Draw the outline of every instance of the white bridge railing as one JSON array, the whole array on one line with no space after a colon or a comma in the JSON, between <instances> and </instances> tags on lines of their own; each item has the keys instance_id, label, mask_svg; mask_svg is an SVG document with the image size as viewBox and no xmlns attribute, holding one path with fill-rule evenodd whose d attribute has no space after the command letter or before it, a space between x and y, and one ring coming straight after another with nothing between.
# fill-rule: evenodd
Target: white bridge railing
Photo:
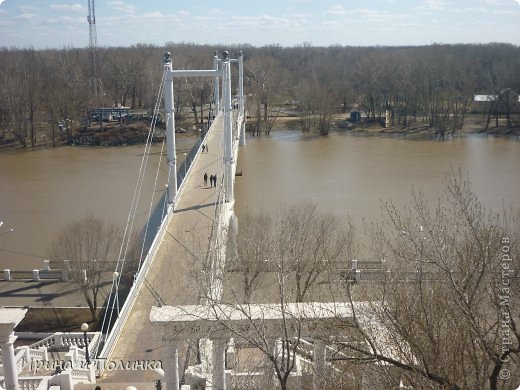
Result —
<instances>
[{"instance_id":1,"label":"white bridge railing","mask_svg":"<svg viewBox=\"0 0 520 390\"><path fill-rule=\"evenodd\" d=\"M161 243L169 223L173 214L173 209L170 204L166 216L163 220L153 241L134 282L117 318L110 332L107 334L103 344L103 348L97 357L103 360L109 359L114 349L120 334L126 322L145 279L153 259ZM173 204L176 204L184 189L186 180L183 180L180 186ZM220 112L213 122L205 137L212 131L219 118L222 114ZM200 149L192 161L186 175L188 175L192 167L200 155ZM103 365L99 365L101 372L97 372L99 376L104 369Z\"/></svg>"}]
</instances>

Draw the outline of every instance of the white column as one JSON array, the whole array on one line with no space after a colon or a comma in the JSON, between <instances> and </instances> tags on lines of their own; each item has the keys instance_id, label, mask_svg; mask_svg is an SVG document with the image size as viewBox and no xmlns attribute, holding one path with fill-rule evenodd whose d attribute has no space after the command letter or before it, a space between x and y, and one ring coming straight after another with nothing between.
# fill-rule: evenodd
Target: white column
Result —
<instances>
[{"instance_id":1,"label":"white column","mask_svg":"<svg viewBox=\"0 0 520 390\"><path fill-rule=\"evenodd\" d=\"M166 384L166 390L178 390L180 385L179 364L179 360L178 347L176 343L171 343L168 347L167 359L165 363L164 370L164 381Z\"/></svg>"},{"instance_id":2,"label":"white column","mask_svg":"<svg viewBox=\"0 0 520 390\"><path fill-rule=\"evenodd\" d=\"M326 343L324 340L314 339L313 362L313 390L319 390L322 388L321 384L324 373L325 366L326 352Z\"/></svg>"},{"instance_id":3,"label":"white column","mask_svg":"<svg viewBox=\"0 0 520 390\"><path fill-rule=\"evenodd\" d=\"M240 128L238 129L239 133L239 146L246 146L245 129L245 124L246 120L245 115L244 99L243 78L243 53L244 52L240 51L239 62L239 116L242 119L239 124Z\"/></svg>"},{"instance_id":4,"label":"white column","mask_svg":"<svg viewBox=\"0 0 520 390\"><path fill-rule=\"evenodd\" d=\"M5 384L5 390L19 390L18 379L18 375L15 358L13 344L16 339L14 335L14 328L24 317L28 309L0 308L0 344L3 368L3 372Z\"/></svg>"},{"instance_id":5,"label":"white column","mask_svg":"<svg viewBox=\"0 0 520 390\"><path fill-rule=\"evenodd\" d=\"M225 362L226 358L225 353L226 349L227 341L226 339L212 339L212 369L211 388L217 390L226 390L225 369Z\"/></svg>"},{"instance_id":6,"label":"white column","mask_svg":"<svg viewBox=\"0 0 520 390\"><path fill-rule=\"evenodd\" d=\"M234 162L233 160L232 137L232 120L231 91L231 84L230 61L229 54L226 50L224 53L224 58L222 63L224 68L223 87L223 93L224 97L223 101L224 109L224 159L225 171L224 175L225 195L225 202L234 202L233 181L233 166Z\"/></svg>"},{"instance_id":7,"label":"white column","mask_svg":"<svg viewBox=\"0 0 520 390\"><path fill-rule=\"evenodd\" d=\"M244 115L244 99L243 78L243 53L244 52L240 51L239 60L239 111L242 116Z\"/></svg>"},{"instance_id":8,"label":"white column","mask_svg":"<svg viewBox=\"0 0 520 390\"><path fill-rule=\"evenodd\" d=\"M18 381L18 376L14 353L14 349L13 344L16 339L13 332L11 335L7 336L4 335L0 336L0 343L2 359L4 373L5 383L5 390L19 390Z\"/></svg>"},{"instance_id":9,"label":"white column","mask_svg":"<svg viewBox=\"0 0 520 390\"><path fill-rule=\"evenodd\" d=\"M164 84L164 97L166 118L167 160L169 166L168 187L168 203L172 205L177 193L177 175L175 141L175 122L174 99L173 86L172 65L170 53L166 52L164 55L163 63L166 72Z\"/></svg>"},{"instance_id":10,"label":"white column","mask_svg":"<svg viewBox=\"0 0 520 390\"><path fill-rule=\"evenodd\" d=\"M213 92L214 94L214 98L213 96L215 106L214 109L214 115L216 116L218 113L220 109L220 98L219 81L219 77L217 76L218 77L214 77L214 85L213 83L214 88ZM219 61L218 57L217 52L215 52L213 65L215 70L219 70Z\"/></svg>"}]
</instances>

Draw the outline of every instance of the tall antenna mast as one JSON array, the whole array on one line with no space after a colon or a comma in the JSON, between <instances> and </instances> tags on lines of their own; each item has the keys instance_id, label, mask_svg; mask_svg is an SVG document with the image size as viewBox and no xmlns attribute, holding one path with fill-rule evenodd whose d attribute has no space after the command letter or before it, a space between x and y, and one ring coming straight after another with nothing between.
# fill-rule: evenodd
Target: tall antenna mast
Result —
<instances>
[{"instance_id":1,"label":"tall antenna mast","mask_svg":"<svg viewBox=\"0 0 520 390\"><path fill-rule=\"evenodd\" d=\"M90 91L93 96L97 98L97 43L96 23L95 16L95 4L94 0L88 0L88 15L87 19L89 24L89 39L90 61Z\"/></svg>"}]
</instances>

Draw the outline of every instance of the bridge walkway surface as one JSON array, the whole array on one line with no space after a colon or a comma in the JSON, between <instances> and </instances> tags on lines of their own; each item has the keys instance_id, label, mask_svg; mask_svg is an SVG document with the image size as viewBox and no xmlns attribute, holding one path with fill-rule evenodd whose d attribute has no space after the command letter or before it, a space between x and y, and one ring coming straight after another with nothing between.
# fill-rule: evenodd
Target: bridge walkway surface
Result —
<instances>
[{"instance_id":1,"label":"bridge walkway surface","mask_svg":"<svg viewBox=\"0 0 520 390\"><path fill-rule=\"evenodd\" d=\"M223 157L224 119L218 115L204 143L208 145L209 152L200 153L191 167L169 223L166 232L148 271L147 275L117 342L114 351L108 360L112 362L165 361L169 353L167 344L152 326L149 319L151 307L158 304L171 305L199 304L203 289L196 281L208 252L210 239L215 222L215 215L220 186L224 171ZM152 370L116 370L106 370L98 380L103 389L124 389L123 384L146 382L151 385L158 375ZM217 174L217 187L210 187L209 175ZM203 177L206 172L208 176L208 185L204 186Z\"/></svg>"}]
</instances>

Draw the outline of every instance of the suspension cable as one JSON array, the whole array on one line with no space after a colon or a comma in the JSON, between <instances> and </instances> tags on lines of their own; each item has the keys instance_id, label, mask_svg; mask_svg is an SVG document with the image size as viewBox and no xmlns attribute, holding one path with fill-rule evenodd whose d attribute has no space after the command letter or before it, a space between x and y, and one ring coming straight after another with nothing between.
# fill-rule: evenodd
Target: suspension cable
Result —
<instances>
[{"instance_id":1,"label":"suspension cable","mask_svg":"<svg viewBox=\"0 0 520 390\"><path fill-rule=\"evenodd\" d=\"M136 185L134 191L130 208L128 215L114 272L118 273L117 277L112 279L112 286L109 294L101 327L101 332L105 331L105 341L112 321L115 304L123 271L134 223L143 182L146 171L146 166L148 162L151 144L157 121L160 103L162 98L164 86L164 81L166 73L166 68L163 73L148 133L143 154L140 165ZM99 342L96 348L95 356L97 355L100 344ZM112 296L112 306L110 306ZM110 307L110 315L108 312Z\"/></svg>"}]
</instances>

